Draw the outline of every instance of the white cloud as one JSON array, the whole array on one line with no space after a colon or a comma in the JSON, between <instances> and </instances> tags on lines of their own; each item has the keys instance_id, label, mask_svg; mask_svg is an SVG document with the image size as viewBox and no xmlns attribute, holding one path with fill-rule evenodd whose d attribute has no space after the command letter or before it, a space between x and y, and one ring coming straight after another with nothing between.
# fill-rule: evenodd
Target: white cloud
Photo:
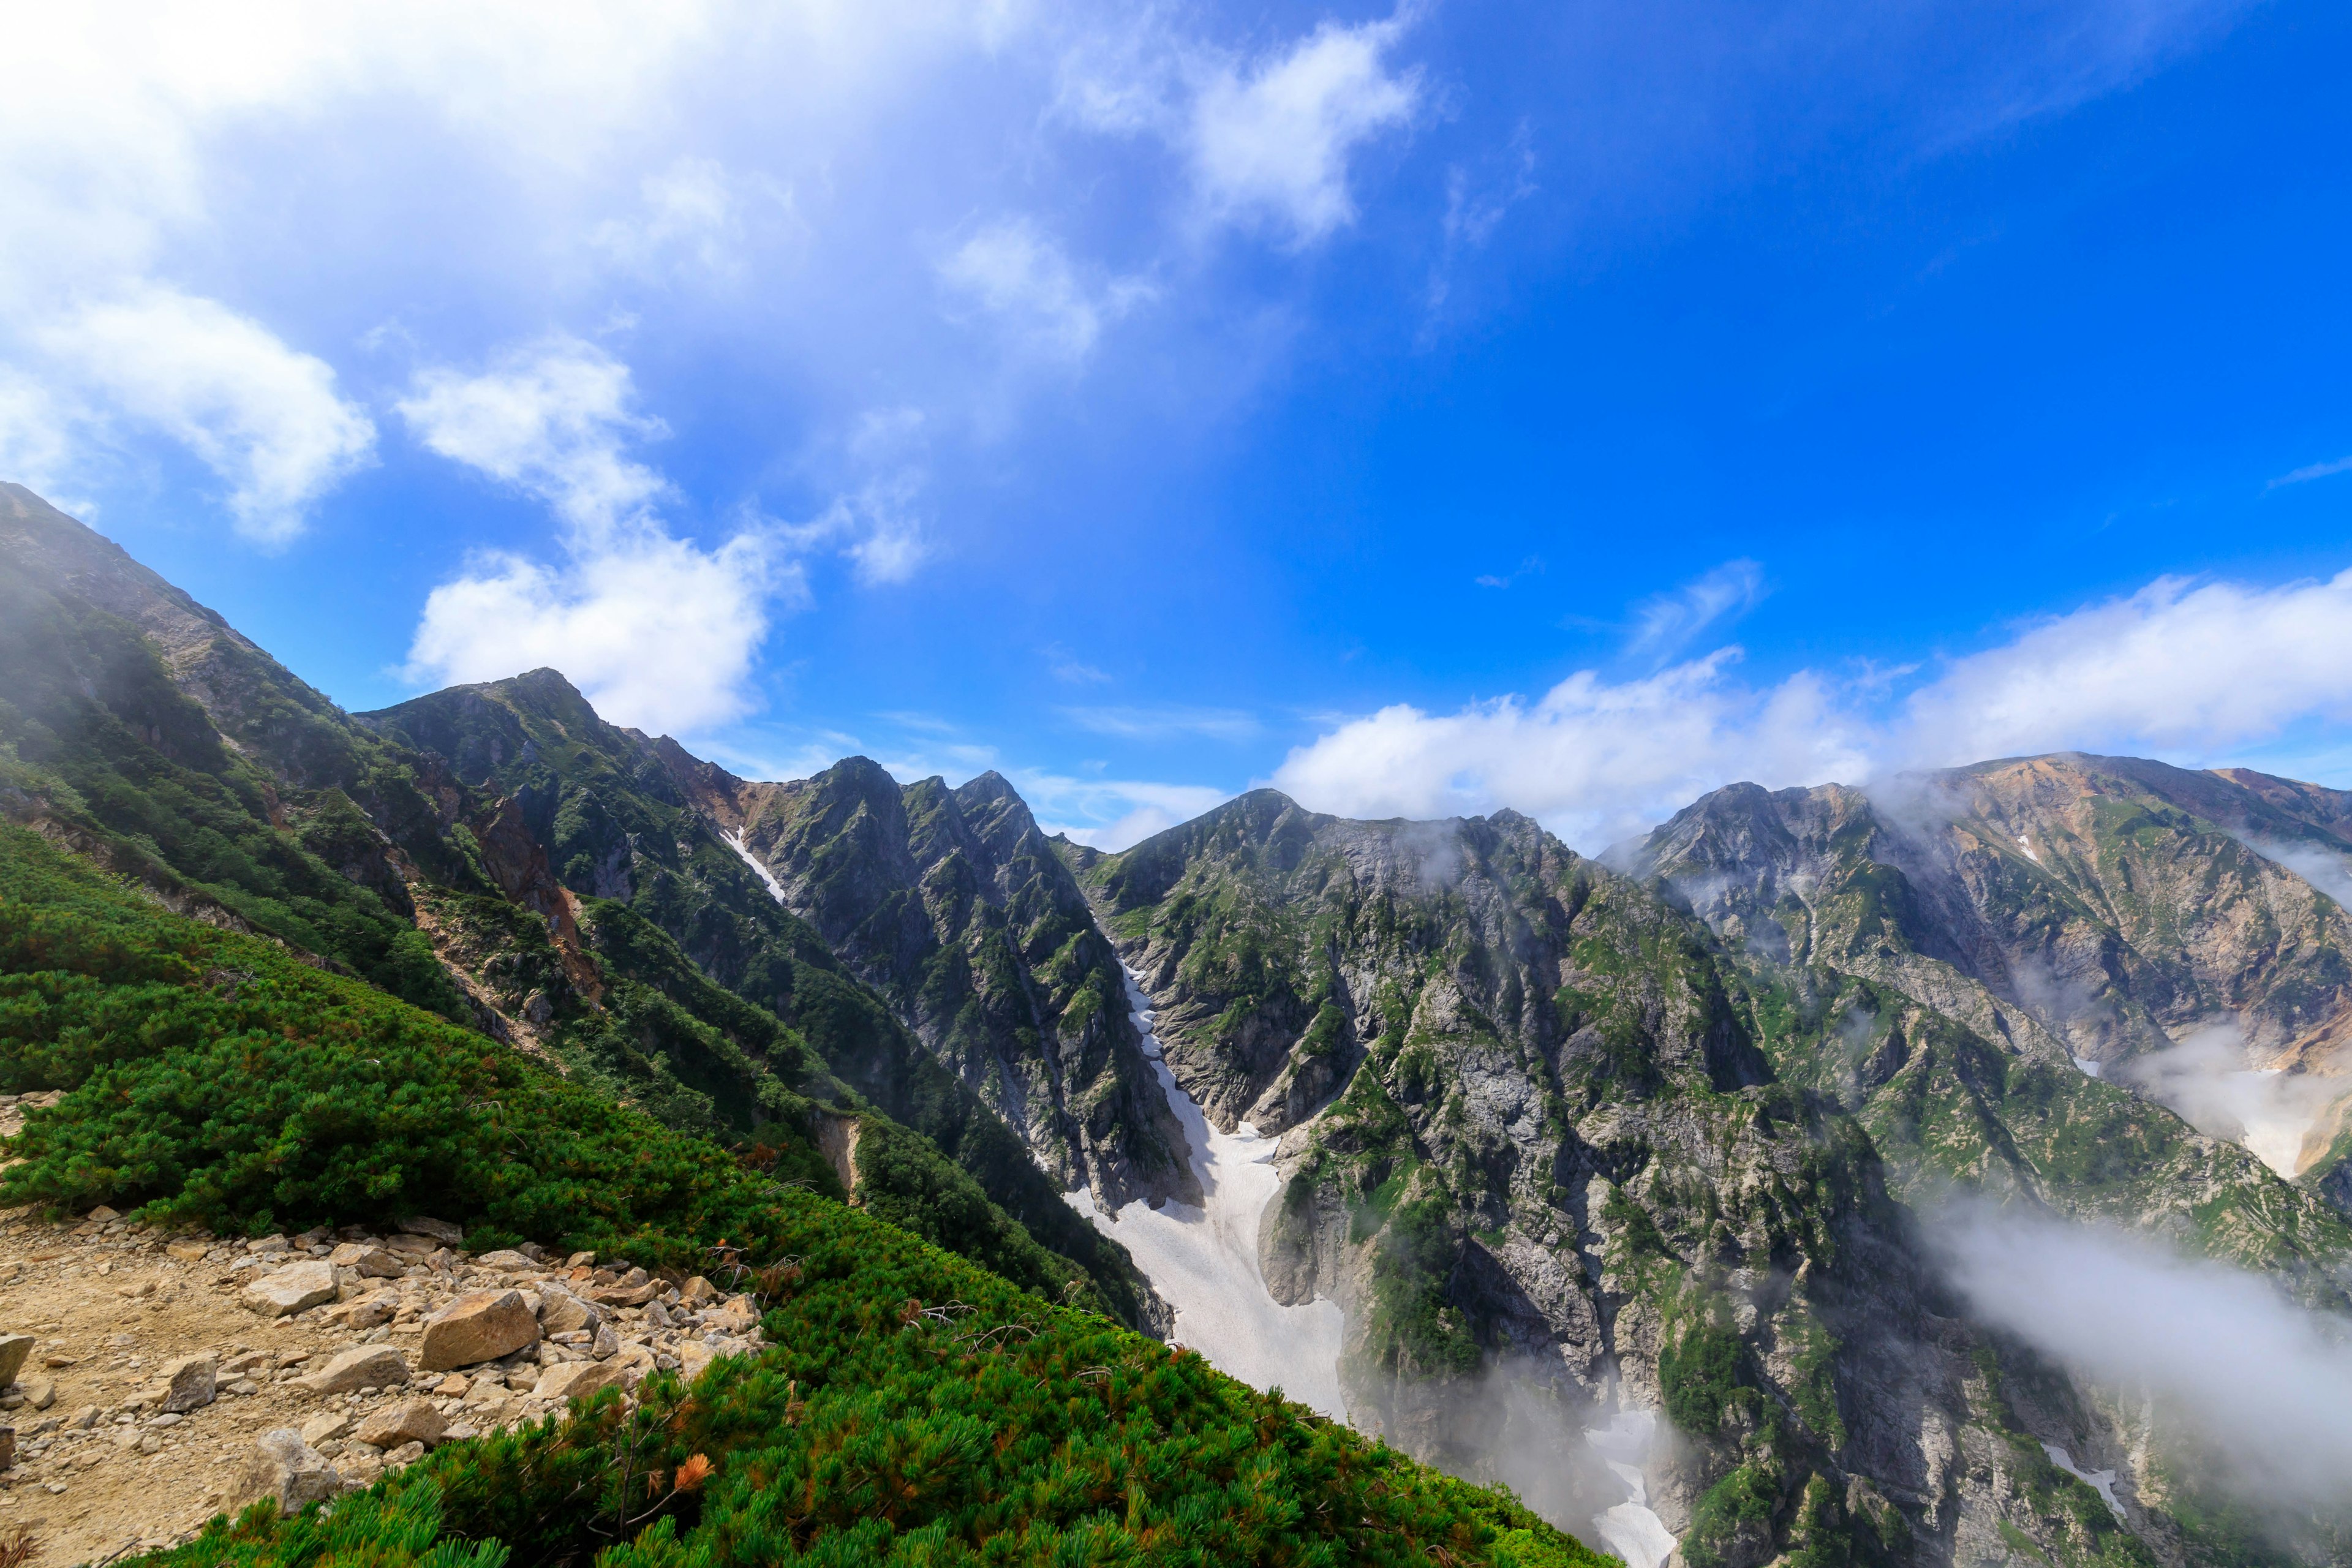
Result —
<instances>
[{"instance_id":1,"label":"white cloud","mask_svg":"<svg viewBox=\"0 0 2352 1568\"><path fill-rule=\"evenodd\" d=\"M1682 662L1646 679L1615 682L1591 669L1575 673L1532 704L1515 695L1438 715L1402 703L1346 721L1288 754L1271 782L1311 807L1345 815L1433 816L1516 807L1588 849L1658 821L1705 791L1744 779L1774 788L1831 781L1860 784L1890 768L1948 765L2059 750L2146 753L2201 766L2309 720L2352 720L2352 570L2330 580L2272 586L2160 579L2138 593L2036 624L2000 646L1957 660L1889 709L1889 681L1912 670L1862 668L1847 679L1803 669L1764 689L1737 680L1737 647ZM1717 618L1744 598L1738 576L1657 601L1640 618L1664 637Z\"/></svg>"},{"instance_id":2,"label":"white cloud","mask_svg":"<svg viewBox=\"0 0 2352 1568\"><path fill-rule=\"evenodd\" d=\"M1678 652L1714 626L1745 614L1766 595L1762 568L1753 560L1740 559L1720 565L1670 594L1655 596L1636 606L1630 651L1637 657L1665 658Z\"/></svg>"},{"instance_id":3,"label":"white cloud","mask_svg":"<svg viewBox=\"0 0 2352 1568\"><path fill-rule=\"evenodd\" d=\"M1947 764L2053 750L2149 750L2200 758L2274 735L2297 720L2352 718L2352 570L2326 582L2302 582L2269 588L2222 581L2192 587L2186 579L2160 578L2135 595L2083 608L2034 626L2003 646L1958 660L1908 700L1899 749L1904 761Z\"/></svg>"},{"instance_id":4,"label":"white cloud","mask_svg":"<svg viewBox=\"0 0 2352 1568\"><path fill-rule=\"evenodd\" d=\"M799 573L774 559L767 541L747 532L711 552L652 531L632 531L557 570L512 555L486 557L467 574L435 589L428 597L404 673L413 682L436 685L500 679L543 666L558 668L612 721L657 731L688 733L740 718L752 706L748 691L753 657L768 632L770 602L799 595Z\"/></svg>"},{"instance_id":5,"label":"white cloud","mask_svg":"<svg viewBox=\"0 0 2352 1568\"><path fill-rule=\"evenodd\" d=\"M741 271L748 223L743 185L715 159L687 154L639 181L639 208L630 216L607 219L590 231L588 244L627 268L645 273L688 263L704 274L729 278ZM779 214L791 211L790 194L761 180L751 186L763 204Z\"/></svg>"},{"instance_id":6,"label":"white cloud","mask_svg":"<svg viewBox=\"0 0 2352 1568\"><path fill-rule=\"evenodd\" d=\"M1361 145L1381 132L1410 126L1423 100L1418 67L1392 73L1383 58L1404 29L1400 16L1349 26L1328 21L1286 51L1244 68L1226 64L1212 71L1194 99L1188 129L1189 151L1199 195L1213 216L1231 219L1262 216L1286 227L1299 243L1316 240L1351 222L1356 213L1349 184L1349 160Z\"/></svg>"},{"instance_id":7,"label":"white cloud","mask_svg":"<svg viewBox=\"0 0 2352 1568\"><path fill-rule=\"evenodd\" d=\"M2352 1468L2352 1357L2335 1319L2296 1307L2269 1280L2221 1266L2181 1260L2143 1239L2108 1231L2082 1229L2014 1213L1969 1212L1944 1216L1930 1230L1979 1316L2136 1401L2152 1395L2166 1417L2184 1417L2210 1446L2202 1462L2217 1463L2226 1484L2253 1496L2305 1506L2340 1506Z\"/></svg>"},{"instance_id":8,"label":"white cloud","mask_svg":"<svg viewBox=\"0 0 2352 1568\"><path fill-rule=\"evenodd\" d=\"M2352 455L2339 458L2305 465L2271 480L2266 489L2311 481L2352 471Z\"/></svg>"},{"instance_id":9,"label":"white cloud","mask_svg":"<svg viewBox=\"0 0 2352 1568\"><path fill-rule=\"evenodd\" d=\"M1114 32L1089 35L1065 56L1055 110L1069 120L1104 132L1154 135L1184 159L1195 206L1212 223L1269 224L1302 246L1323 238L1355 219L1349 164L1375 136L1412 126L1426 104L1419 67L1392 70L1386 58L1405 30L1408 16L1402 9L1389 19L1349 26L1328 20L1303 37L1249 59L1173 32L1154 19Z\"/></svg>"},{"instance_id":10,"label":"white cloud","mask_svg":"<svg viewBox=\"0 0 2352 1568\"><path fill-rule=\"evenodd\" d=\"M559 333L508 351L478 375L437 366L418 373L412 393L396 406L425 447L545 500L574 531L593 538L639 516L669 488L656 471L623 455L627 445L667 433L660 422L632 412L633 380L628 367L594 345Z\"/></svg>"},{"instance_id":11,"label":"white cloud","mask_svg":"<svg viewBox=\"0 0 2352 1568\"><path fill-rule=\"evenodd\" d=\"M1030 770L1010 775L1047 833L1065 832L1072 840L1108 851L1119 851L1158 832L1200 816L1232 797L1231 793L1212 787L1139 781L1077 778Z\"/></svg>"},{"instance_id":12,"label":"white cloud","mask_svg":"<svg viewBox=\"0 0 2352 1568\"><path fill-rule=\"evenodd\" d=\"M1530 814L1582 847L1594 848L1664 816L1699 793L1736 779L1754 778L1776 784L1818 782L1864 773L1869 766L1868 731L1841 712L1823 682L1805 672L1765 691L1753 690L1728 678L1738 650L1726 649L1638 680L1610 682L1590 669L1569 676L1532 705L1511 696L1437 716L1401 703L1349 722L1288 754L1271 782L1310 808L1359 817L1472 816L1507 806Z\"/></svg>"},{"instance_id":13,"label":"white cloud","mask_svg":"<svg viewBox=\"0 0 2352 1568\"><path fill-rule=\"evenodd\" d=\"M1013 218L984 226L939 264L940 280L954 296L994 318L1013 343L1034 357L1075 363L1088 357L1104 327L1156 293L1148 280L1118 278L1093 287L1081 279L1060 244L1024 218Z\"/></svg>"},{"instance_id":14,"label":"white cloud","mask_svg":"<svg viewBox=\"0 0 2352 1568\"><path fill-rule=\"evenodd\" d=\"M77 388L87 397L80 426L103 425L110 416L159 430L184 445L231 487L226 500L239 531L262 543L283 543L302 529L306 510L324 492L373 458L376 429L362 409L339 396L334 372L321 359L292 350L265 328L210 300L148 285L100 303L81 304L32 331L32 339L46 354L50 383Z\"/></svg>"},{"instance_id":15,"label":"white cloud","mask_svg":"<svg viewBox=\"0 0 2352 1568\"><path fill-rule=\"evenodd\" d=\"M1065 707L1058 711L1082 731L1126 739L1150 741L1187 737L1223 742L1240 742L1255 738L1264 728L1254 714L1235 710L1172 705Z\"/></svg>"}]
</instances>

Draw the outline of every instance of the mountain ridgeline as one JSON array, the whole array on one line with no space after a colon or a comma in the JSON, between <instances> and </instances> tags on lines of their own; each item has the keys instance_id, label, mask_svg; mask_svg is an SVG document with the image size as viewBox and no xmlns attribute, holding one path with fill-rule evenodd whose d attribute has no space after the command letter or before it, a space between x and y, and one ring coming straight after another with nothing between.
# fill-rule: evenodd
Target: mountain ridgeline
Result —
<instances>
[{"instance_id":1,"label":"mountain ridgeline","mask_svg":"<svg viewBox=\"0 0 2352 1568\"><path fill-rule=\"evenodd\" d=\"M2196 1436L1974 1321L1922 1239L1917 1212L1955 1194L2118 1223L2272 1275L2316 1309L2343 1310L2352 1276L2352 1137L2341 1127L2352 989L2345 956L2352 795L2261 775L2070 755L1989 763L1872 790L1725 788L1596 860L1515 813L1431 823L1344 821L1258 790L1114 855L1047 835L1003 777L902 784L860 757L799 782L746 782L660 738L609 723L553 669L347 715L210 613L23 489L0 490L0 812L179 914L251 937L527 1054L581 1089L910 1231L1044 1298L1165 1335L1169 1309L1124 1252L1068 1204L1199 1203L1193 1160L1130 1013L1128 974L1151 1002L1168 1068L1214 1124L1277 1134L1282 1188L1259 1226L1261 1272L1278 1300L1337 1300L1349 1423L1463 1477L1508 1480L1549 1517L1581 1530L1633 1474L1687 1568L1980 1563L2242 1563L2346 1560L2340 1521L2245 1521L2213 1492ZM1633 1409L1662 1412L1672 1433L1613 1468L1592 1458L1581 1433ZM2201 1095L2200 1072L2223 1047L2270 1099ZM2050 1451L2118 1475L2113 1508Z\"/></svg>"}]
</instances>

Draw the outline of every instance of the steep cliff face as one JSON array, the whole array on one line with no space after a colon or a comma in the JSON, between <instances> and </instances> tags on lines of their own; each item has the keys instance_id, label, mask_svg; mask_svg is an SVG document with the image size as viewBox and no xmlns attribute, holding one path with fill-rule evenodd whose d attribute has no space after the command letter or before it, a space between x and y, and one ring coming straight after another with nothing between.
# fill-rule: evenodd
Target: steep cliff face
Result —
<instances>
[{"instance_id":1,"label":"steep cliff face","mask_svg":"<svg viewBox=\"0 0 2352 1568\"><path fill-rule=\"evenodd\" d=\"M737 795L791 787L745 784L670 742L605 722L558 671L540 670L504 681L451 689L359 719L379 733L444 758L461 781L509 798L567 888L582 899L612 900L674 942L698 973L797 1031L839 1080L933 1142L1045 1246L1079 1264L1126 1319L1157 1323L1165 1312L1122 1251L1078 1216L1018 1134L910 1032L812 924L785 906L740 850L730 811ZM864 846L842 859L866 876Z\"/></svg>"},{"instance_id":2,"label":"steep cliff face","mask_svg":"<svg viewBox=\"0 0 2352 1568\"><path fill-rule=\"evenodd\" d=\"M2326 831L2326 798L2137 761L2068 756L2005 763L1906 779L1869 795L1842 785L1769 794L1750 784L1716 791L1624 852L1620 862L1703 917L1723 943L1727 972L1751 994L1760 1041L1780 1071L1860 1113L1906 1193L1957 1183L2162 1230L2232 1260L2286 1270L2310 1290L2336 1295L2352 1277L2352 1237L2313 1182L2284 1183L2238 1143L2280 1152L2230 1113L2225 1089L2274 1094L2309 1121L2286 1136L2287 1169L2310 1169L2341 1114L2337 1049L2352 1019L2345 910L2291 866L2299 860L2321 873L2342 847ZM2179 1067L2179 1042L2221 1029L2209 1049L2245 1055ZM2292 1077L2263 1085L2244 1069L2274 1066ZM2168 1100L2204 1122L2202 1133L2155 1100Z\"/></svg>"},{"instance_id":3,"label":"steep cliff face","mask_svg":"<svg viewBox=\"0 0 2352 1568\"><path fill-rule=\"evenodd\" d=\"M803 782L747 784L702 769L689 785L774 880L782 898L959 1078L1021 1134L1035 1159L1067 1187L1087 1186L1106 1207L1186 1194L1191 1182L1181 1133L1152 1079L1127 1005L1117 954L1096 927L1084 894L1016 793L993 773L950 790L937 777L902 786L867 759L851 758Z\"/></svg>"},{"instance_id":4,"label":"steep cliff face","mask_svg":"<svg viewBox=\"0 0 2352 1568\"><path fill-rule=\"evenodd\" d=\"M1352 1420L1459 1471L1507 1478L1569 1516L1614 1501L1607 1471L1576 1465L1582 1425L1612 1408L1660 1408L1685 1438L1649 1456L1646 1493L1697 1568L1760 1563L1784 1551L1820 1562L2001 1557L2004 1528L2063 1554L2141 1550L2027 1441L2024 1415L1995 1386L2002 1354L1937 1295L1862 1127L1823 1099L1775 1080L1741 990L1727 985L1706 928L1515 815L1434 824L1342 822L1260 791L1118 856L1083 858L1086 885L1156 1005L1171 1067L1214 1120L1282 1127L1286 1183L1261 1233L1265 1275L1278 1297L1336 1296L1349 1321L1342 1374ZM2112 1437L2072 1403L2038 1414L2053 1439L2092 1452Z\"/></svg>"}]
</instances>

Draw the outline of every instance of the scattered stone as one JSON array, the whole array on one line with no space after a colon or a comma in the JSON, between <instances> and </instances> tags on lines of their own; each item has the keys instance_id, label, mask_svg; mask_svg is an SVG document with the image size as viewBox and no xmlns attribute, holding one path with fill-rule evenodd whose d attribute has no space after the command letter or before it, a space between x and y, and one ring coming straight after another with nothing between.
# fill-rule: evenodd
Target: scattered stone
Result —
<instances>
[{"instance_id":1,"label":"scattered stone","mask_svg":"<svg viewBox=\"0 0 2352 1568\"><path fill-rule=\"evenodd\" d=\"M0 1472L14 1467L16 1456L16 1434L13 1427L0 1426Z\"/></svg>"},{"instance_id":2,"label":"scattered stone","mask_svg":"<svg viewBox=\"0 0 2352 1568\"><path fill-rule=\"evenodd\" d=\"M199 1354L180 1357L164 1364L161 1376L162 1409L166 1414L183 1413L212 1404L215 1397L217 1363L211 1354Z\"/></svg>"},{"instance_id":3,"label":"scattered stone","mask_svg":"<svg viewBox=\"0 0 2352 1568\"><path fill-rule=\"evenodd\" d=\"M68 1427L77 1430L87 1431L94 1427L99 1422L102 1414L99 1406L92 1405L80 1408L67 1423Z\"/></svg>"},{"instance_id":4,"label":"scattered stone","mask_svg":"<svg viewBox=\"0 0 2352 1568\"><path fill-rule=\"evenodd\" d=\"M423 1457L425 1451L425 1445L420 1441L412 1441L384 1454L383 1462L386 1468L403 1467Z\"/></svg>"},{"instance_id":5,"label":"scattered stone","mask_svg":"<svg viewBox=\"0 0 2352 1568\"><path fill-rule=\"evenodd\" d=\"M460 1296L425 1318L418 1363L425 1370L446 1371L495 1359L538 1342L541 1328L517 1290L477 1291Z\"/></svg>"},{"instance_id":6,"label":"scattered stone","mask_svg":"<svg viewBox=\"0 0 2352 1568\"><path fill-rule=\"evenodd\" d=\"M327 1459L308 1446L295 1428L278 1428L263 1435L257 1443L235 1497L237 1507L267 1497L275 1499L281 1514L294 1514L310 1504L331 1498L341 1489L341 1478Z\"/></svg>"},{"instance_id":7,"label":"scattered stone","mask_svg":"<svg viewBox=\"0 0 2352 1568\"><path fill-rule=\"evenodd\" d=\"M581 1251L572 1255L567 1258L564 1266L567 1269L593 1266L597 1255L593 1251Z\"/></svg>"},{"instance_id":8,"label":"scattered stone","mask_svg":"<svg viewBox=\"0 0 2352 1568\"><path fill-rule=\"evenodd\" d=\"M254 1395L259 1392L259 1385L248 1378L239 1378L225 1385L222 1391L233 1394L243 1396Z\"/></svg>"},{"instance_id":9,"label":"scattered stone","mask_svg":"<svg viewBox=\"0 0 2352 1568\"><path fill-rule=\"evenodd\" d=\"M406 1266L393 1252L382 1247L355 1243L346 1243L337 1247L329 1254L327 1260L334 1268L350 1269L364 1278L400 1278Z\"/></svg>"},{"instance_id":10,"label":"scattered stone","mask_svg":"<svg viewBox=\"0 0 2352 1568\"><path fill-rule=\"evenodd\" d=\"M453 1247L462 1244L464 1234L462 1227L444 1221L422 1216L411 1216L398 1219L394 1222L405 1232L428 1237L435 1241Z\"/></svg>"},{"instance_id":11,"label":"scattered stone","mask_svg":"<svg viewBox=\"0 0 2352 1568\"><path fill-rule=\"evenodd\" d=\"M240 1295L244 1305L266 1317L282 1317L337 1300L339 1292L332 1267L324 1261L312 1259L291 1264L247 1285Z\"/></svg>"},{"instance_id":12,"label":"scattered stone","mask_svg":"<svg viewBox=\"0 0 2352 1568\"><path fill-rule=\"evenodd\" d=\"M647 1281L635 1286L607 1286L593 1288L589 1292L590 1299L603 1304L618 1308L641 1307L657 1292L657 1283Z\"/></svg>"},{"instance_id":13,"label":"scattered stone","mask_svg":"<svg viewBox=\"0 0 2352 1568\"><path fill-rule=\"evenodd\" d=\"M339 1352L318 1370L299 1380L300 1386L317 1394L341 1394L366 1387L381 1387L404 1384L409 1376L409 1364L399 1351L387 1345L360 1346Z\"/></svg>"},{"instance_id":14,"label":"scattered stone","mask_svg":"<svg viewBox=\"0 0 2352 1568\"><path fill-rule=\"evenodd\" d=\"M55 1380L44 1374L36 1374L23 1379L17 1384L26 1403L35 1410L46 1410L54 1403L56 1395Z\"/></svg>"},{"instance_id":15,"label":"scattered stone","mask_svg":"<svg viewBox=\"0 0 2352 1568\"><path fill-rule=\"evenodd\" d=\"M543 1399L584 1398L620 1379L624 1369L617 1362L578 1361L561 1363L544 1369L532 1392L532 1397Z\"/></svg>"},{"instance_id":16,"label":"scattered stone","mask_svg":"<svg viewBox=\"0 0 2352 1568\"><path fill-rule=\"evenodd\" d=\"M550 1334L584 1330L591 1331L602 1321L602 1313L593 1306L569 1292L551 1286L542 1289L540 1319L543 1331Z\"/></svg>"},{"instance_id":17,"label":"scattered stone","mask_svg":"<svg viewBox=\"0 0 2352 1568\"><path fill-rule=\"evenodd\" d=\"M520 1252L509 1249L499 1249L480 1256L472 1260L477 1266L510 1272L532 1269L538 1266L533 1259Z\"/></svg>"},{"instance_id":18,"label":"scattered stone","mask_svg":"<svg viewBox=\"0 0 2352 1568\"><path fill-rule=\"evenodd\" d=\"M706 1324L734 1334L747 1333L759 1321L759 1313L748 1296L736 1296L704 1316Z\"/></svg>"},{"instance_id":19,"label":"scattered stone","mask_svg":"<svg viewBox=\"0 0 2352 1568\"><path fill-rule=\"evenodd\" d=\"M715 1357L715 1353L709 1346L700 1342L688 1340L680 1343L677 1350L681 1376L689 1383L698 1376Z\"/></svg>"},{"instance_id":20,"label":"scattered stone","mask_svg":"<svg viewBox=\"0 0 2352 1568\"><path fill-rule=\"evenodd\" d=\"M211 1243L200 1240L182 1240L166 1243L165 1253L173 1259L185 1263L201 1262L211 1249Z\"/></svg>"},{"instance_id":21,"label":"scattered stone","mask_svg":"<svg viewBox=\"0 0 2352 1568\"><path fill-rule=\"evenodd\" d=\"M469 1391L471 1384L466 1376L457 1373L452 1373L437 1382L433 1391L437 1396L462 1397Z\"/></svg>"},{"instance_id":22,"label":"scattered stone","mask_svg":"<svg viewBox=\"0 0 2352 1568\"><path fill-rule=\"evenodd\" d=\"M34 1336L21 1334L0 1335L0 1388L16 1382L36 1345Z\"/></svg>"},{"instance_id":23,"label":"scattered stone","mask_svg":"<svg viewBox=\"0 0 2352 1568\"><path fill-rule=\"evenodd\" d=\"M330 1411L312 1417L300 1429L300 1436L304 1443L314 1447L347 1436L352 1429L352 1422L344 1413Z\"/></svg>"},{"instance_id":24,"label":"scattered stone","mask_svg":"<svg viewBox=\"0 0 2352 1568\"><path fill-rule=\"evenodd\" d=\"M620 1366L625 1382L633 1388L656 1369L658 1363L655 1352L648 1346L635 1341L619 1346L610 1364Z\"/></svg>"},{"instance_id":25,"label":"scattered stone","mask_svg":"<svg viewBox=\"0 0 2352 1568\"><path fill-rule=\"evenodd\" d=\"M429 1444L439 1442L446 1429L446 1420L434 1405L425 1399L409 1399L378 1409L362 1420L352 1435L355 1441L392 1451L412 1442Z\"/></svg>"},{"instance_id":26,"label":"scattered stone","mask_svg":"<svg viewBox=\"0 0 2352 1568\"><path fill-rule=\"evenodd\" d=\"M120 1218L120 1214L110 1206L103 1205L100 1205L89 1211L85 1217L89 1221L101 1224L110 1222Z\"/></svg>"}]
</instances>

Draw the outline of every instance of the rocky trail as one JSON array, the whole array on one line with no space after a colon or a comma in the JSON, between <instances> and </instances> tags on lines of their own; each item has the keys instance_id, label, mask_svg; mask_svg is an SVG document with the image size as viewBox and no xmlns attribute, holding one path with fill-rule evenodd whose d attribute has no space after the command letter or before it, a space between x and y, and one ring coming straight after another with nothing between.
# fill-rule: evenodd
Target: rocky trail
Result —
<instances>
[{"instance_id":1,"label":"rocky trail","mask_svg":"<svg viewBox=\"0 0 2352 1568\"><path fill-rule=\"evenodd\" d=\"M421 1218L399 1234L344 1232L234 1240L136 1226L101 1207L70 1226L46 1223L21 1210L0 1213L0 1541L29 1535L43 1568L91 1563L184 1540L212 1516L269 1494L291 1507L365 1485L442 1442L540 1417L614 1383L631 1389L656 1367L694 1373L716 1356L747 1352L759 1342L756 1304L698 1276L677 1281L531 1250L466 1255L457 1228Z\"/></svg>"}]
</instances>

